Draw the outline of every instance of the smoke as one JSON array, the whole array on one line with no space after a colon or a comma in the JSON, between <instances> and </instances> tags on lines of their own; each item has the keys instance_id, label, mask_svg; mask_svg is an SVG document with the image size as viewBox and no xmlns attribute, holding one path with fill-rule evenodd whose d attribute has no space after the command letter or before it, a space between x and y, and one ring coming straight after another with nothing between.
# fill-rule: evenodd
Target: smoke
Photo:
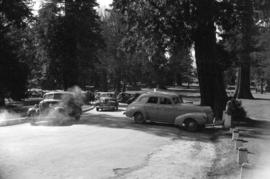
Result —
<instances>
[{"instance_id":1,"label":"smoke","mask_svg":"<svg viewBox=\"0 0 270 179\"><path fill-rule=\"evenodd\" d=\"M81 107L83 104L84 98L85 96L83 92L78 86L74 86L74 87L68 89L67 91L72 93L72 95L64 95L60 103L52 105L47 109L50 110L43 113L41 113L37 116L35 116L31 119L33 120L32 124L39 125L37 124L48 125L63 125L68 124L76 119L76 116L81 113Z\"/></svg>"},{"instance_id":2,"label":"smoke","mask_svg":"<svg viewBox=\"0 0 270 179\"><path fill-rule=\"evenodd\" d=\"M25 117L21 117L21 115L17 113L13 112L9 112L8 110L0 110L0 126L3 126L16 124L21 123L27 120Z\"/></svg>"},{"instance_id":3,"label":"smoke","mask_svg":"<svg viewBox=\"0 0 270 179\"><path fill-rule=\"evenodd\" d=\"M9 120L21 118L22 117L18 114L9 112L6 110L1 110L0 113L0 119L1 123L3 121L9 121Z\"/></svg>"},{"instance_id":4,"label":"smoke","mask_svg":"<svg viewBox=\"0 0 270 179\"><path fill-rule=\"evenodd\" d=\"M74 101L76 105L83 105L84 101L85 96L86 97L82 90L78 86L74 86L74 87L68 89L67 91L72 92L74 95Z\"/></svg>"}]
</instances>

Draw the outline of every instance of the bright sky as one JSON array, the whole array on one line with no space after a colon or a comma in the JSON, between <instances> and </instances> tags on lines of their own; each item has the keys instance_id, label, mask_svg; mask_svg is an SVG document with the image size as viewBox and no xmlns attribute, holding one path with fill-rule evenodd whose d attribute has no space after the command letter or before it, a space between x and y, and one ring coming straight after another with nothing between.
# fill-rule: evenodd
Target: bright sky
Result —
<instances>
[{"instance_id":1,"label":"bright sky","mask_svg":"<svg viewBox=\"0 0 270 179\"><path fill-rule=\"evenodd\" d=\"M100 8L104 9L109 7L109 6L112 2L114 0L96 0L100 7ZM33 0L34 4L33 8L35 12L33 13L36 14L38 10L39 9L41 4L44 0Z\"/></svg>"}]
</instances>

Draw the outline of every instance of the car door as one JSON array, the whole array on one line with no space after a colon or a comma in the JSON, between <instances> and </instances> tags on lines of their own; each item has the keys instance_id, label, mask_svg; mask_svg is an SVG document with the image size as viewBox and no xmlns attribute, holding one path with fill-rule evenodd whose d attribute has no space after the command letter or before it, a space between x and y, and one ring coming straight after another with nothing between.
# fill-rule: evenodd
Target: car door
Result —
<instances>
[{"instance_id":1,"label":"car door","mask_svg":"<svg viewBox=\"0 0 270 179\"><path fill-rule=\"evenodd\" d=\"M175 108L172 100L168 97L159 97L158 111L157 115L158 113L158 122L166 123L170 124L174 124L174 118Z\"/></svg>"},{"instance_id":2,"label":"car door","mask_svg":"<svg viewBox=\"0 0 270 179\"><path fill-rule=\"evenodd\" d=\"M157 121L158 114L157 116L158 108L158 97L154 96L150 96L145 104L144 109L145 107L145 111L147 115L147 119L151 120L152 121Z\"/></svg>"}]
</instances>

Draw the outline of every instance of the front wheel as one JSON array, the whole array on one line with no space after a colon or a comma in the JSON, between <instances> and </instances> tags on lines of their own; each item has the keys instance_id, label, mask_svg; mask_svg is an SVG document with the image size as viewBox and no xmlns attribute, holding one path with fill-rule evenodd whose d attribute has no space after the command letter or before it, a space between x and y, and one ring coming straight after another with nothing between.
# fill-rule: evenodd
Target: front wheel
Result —
<instances>
[{"instance_id":1,"label":"front wheel","mask_svg":"<svg viewBox=\"0 0 270 179\"><path fill-rule=\"evenodd\" d=\"M143 114L139 112L138 112L134 114L134 119L135 123L144 123L145 122Z\"/></svg>"},{"instance_id":2,"label":"front wheel","mask_svg":"<svg viewBox=\"0 0 270 179\"><path fill-rule=\"evenodd\" d=\"M198 125L197 121L196 121L193 119L187 119L185 122L185 129L189 131L194 132L198 130L199 129L199 125Z\"/></svg>"}]
</instances>

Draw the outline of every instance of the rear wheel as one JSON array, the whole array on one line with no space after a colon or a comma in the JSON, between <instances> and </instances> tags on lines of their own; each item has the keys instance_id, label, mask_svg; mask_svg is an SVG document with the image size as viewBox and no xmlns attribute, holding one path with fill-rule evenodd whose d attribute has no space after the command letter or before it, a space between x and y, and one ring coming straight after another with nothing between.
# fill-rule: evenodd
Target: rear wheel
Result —
<instances>
[{"instance_id":1,"label":"rear wheel","mask_svg":"<svg viewBox=\"0 0 270 179\"><path fill-rule=\"evenodd\" d=\"M143 114L140 112L136 112L134 115L134 119L135 123L144 123L145 122Z\"/></svg>"},{"instance_id":2,"label":"rear wheel","mask_svg":"<svg viewBox=\"0 0 270 179\"><path fill-rule=\"evenodd\" d=\"M198 125L197 121L196 121L193 119L188 119L184 121L185 125L185 129L189 131L194 132L198 130L199 129L199 125Z\"/></svg>"}]
</instances>

